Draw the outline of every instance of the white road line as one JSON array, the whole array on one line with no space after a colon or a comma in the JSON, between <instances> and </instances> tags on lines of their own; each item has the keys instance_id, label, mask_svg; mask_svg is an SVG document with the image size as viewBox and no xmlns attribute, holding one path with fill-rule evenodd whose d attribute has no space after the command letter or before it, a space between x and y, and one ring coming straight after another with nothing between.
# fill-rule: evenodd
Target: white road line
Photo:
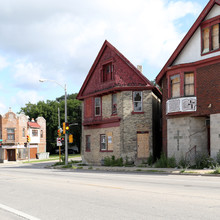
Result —
<instances>
[{"instance_id":1,"label":"white road line","mask_svg":"<svg viewBox=\"0 0 220 220\"><path fill-rule=\"evenodd\" d=\"M32 216L20 211L7 206L2 204L0 204L0 209L2 209L14 214L29 220L41 220L37 218Z\"/></svg>"}]
</instances>

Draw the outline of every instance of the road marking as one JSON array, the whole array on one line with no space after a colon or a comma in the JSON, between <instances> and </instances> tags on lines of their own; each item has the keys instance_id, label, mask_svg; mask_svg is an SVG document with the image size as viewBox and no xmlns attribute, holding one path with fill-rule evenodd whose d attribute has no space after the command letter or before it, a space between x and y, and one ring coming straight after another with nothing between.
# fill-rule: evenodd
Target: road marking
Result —
<instances>
[{"instance_id":1,"label":"road marking","mask_svg":"<svg viewBox=\"0 0 220 220\"><path fill-rule=\"evenodd\" d=\"M41 220L37 218L27 214L23 212L12 208L2 204L0 204L0 209L6 210L7 211L16 215L24 218L30 220Z\"/></svg>"}]
</instances>

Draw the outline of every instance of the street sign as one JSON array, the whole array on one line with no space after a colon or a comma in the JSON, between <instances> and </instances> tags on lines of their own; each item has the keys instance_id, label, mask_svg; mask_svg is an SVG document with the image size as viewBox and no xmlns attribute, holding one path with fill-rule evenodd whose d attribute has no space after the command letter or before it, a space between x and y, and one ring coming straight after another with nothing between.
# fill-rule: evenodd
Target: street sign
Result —
<instances>
[{"instance_id":1,"label":"street sign","mask_svg":"<svg viewBox=\"0 0 220 220\"><path fill-rule=\"evenodd\" d=\"M1 142L4 140L0 139L0 143Z\"/></svg>"},{"instance_id":2,"label":"street sign","mask_svg":"<svg viewBox=\"0 0 220 220\"><path fill-rule=\"evenodd\" d=\"M61 139L62 138L57 138L57 146L62 146Z\"/></svg>"}]
</instances>

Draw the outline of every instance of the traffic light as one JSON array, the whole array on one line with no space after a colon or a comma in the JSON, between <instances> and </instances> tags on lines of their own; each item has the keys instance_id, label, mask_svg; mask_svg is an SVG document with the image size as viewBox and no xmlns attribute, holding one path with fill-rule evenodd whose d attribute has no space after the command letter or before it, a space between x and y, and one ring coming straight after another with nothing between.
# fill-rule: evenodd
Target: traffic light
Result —
<instances>
[{"instance_id":1,"label":"traffic light","mask_svg":"<svg viewBox=\"0 0 220 220\"><path fill-rule=\"evenodd\" d=\"M66 133L68 134L69 132L70 126L69 128L69 123L67 121L65 124Z\"/></svg>"},{"instance_id":2,"label":"traffic light","mask_svg":"<svg viewBox=\"0 0 220 220\"><path fill-rule=\"evenodd\" d=\"M63 138L61 138L61 142L63 146L65 143L65 139Z\"/></svg>"},{"instance_id":3,"label":"traffic light","mask_svg":"<svg viewBox=\"0 0 220 220\"><path fill-rule=\"evenodd\" d=\"M69 136L69 143L73 143L73 135L71 133Z\"/></svg>"},{"instance_id":4,"label":"traffic light","mask_svg":"<svg viewBox=\"0 0 220 220\"><path fill-rule=\"evenodd\" d=\"M58 138L59 137L61 137L61 132L59 128L57 131Z\"/></svg>"},{"instance_id":5,"label":"traffic light","mask_svg":"<svg viewBox=\"0 0 220 220\"><path fill-rule=\"evenodd\" d=\"M27 143L31 142L30 141L30 137L31 136L27 135Z\"/></svg>"},{"instance_id":6,"label":"traffic light","mask_svg":"<svg viewBox=\"0 0 220 220\"><path fill-rule=\"evenodd\" d=\"M64 121L63 123L63 134L67 133L66 132L66 126Z\"/></svg>"}]
</instances>

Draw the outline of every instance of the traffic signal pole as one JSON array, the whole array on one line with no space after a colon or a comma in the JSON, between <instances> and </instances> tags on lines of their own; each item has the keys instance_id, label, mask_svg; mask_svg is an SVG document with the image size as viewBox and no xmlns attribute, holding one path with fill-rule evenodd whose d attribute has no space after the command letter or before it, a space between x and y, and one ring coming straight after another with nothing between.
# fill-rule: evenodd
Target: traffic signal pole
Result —
<instances>
[{"instance_id":1,"label":"traffic signal pole","mask_svg":"<svg viewBox=\"0 0 220 220\"><path fill-rule=\"evenodd\" d=\"M68 144L67 139L68 137L66 131L65 134L65 165L68 165ZM65 124L67 121L67 94L66 83L65 86Z\"/></svg>"}]
</instances>

